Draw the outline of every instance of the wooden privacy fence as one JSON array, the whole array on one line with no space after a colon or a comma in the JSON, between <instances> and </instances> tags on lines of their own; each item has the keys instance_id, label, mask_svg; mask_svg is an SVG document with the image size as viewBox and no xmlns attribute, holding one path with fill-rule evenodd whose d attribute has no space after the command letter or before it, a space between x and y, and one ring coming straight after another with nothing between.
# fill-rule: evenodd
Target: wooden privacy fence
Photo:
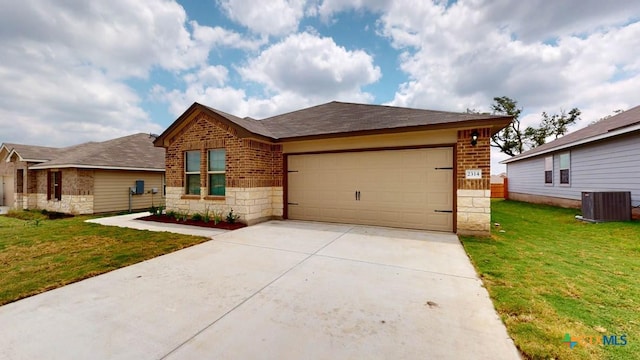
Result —
<instances>
[{"instance_id":1,"label":"wooden privacy fence","mask_svg":"<svg viewBox=\"0 0 640 360\"><path fill-rule=\"evenodd\" d=\"M508 178L504 178L502 184L496 183L489 184L491 185L491 198L501 198L508 199Z\"/></svg>"}]
</instances>

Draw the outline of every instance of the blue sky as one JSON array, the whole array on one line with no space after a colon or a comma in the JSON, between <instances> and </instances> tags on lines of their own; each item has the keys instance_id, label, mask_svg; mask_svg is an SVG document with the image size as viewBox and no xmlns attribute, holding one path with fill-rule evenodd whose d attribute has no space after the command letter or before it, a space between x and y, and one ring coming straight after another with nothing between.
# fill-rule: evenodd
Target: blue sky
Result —
<instances>
[{"instance_id":1,"label":"blue sky","mask_svg":"<svg viewBox=\"0 0 640 360\"><path fill-rule=\"evenodd\" d=\"M640 2L583 0L551 1L462 0L458 1L365 0L272 0L267 2L246 0L117 0L90 2L80 1L28 0L3 2L0 26L0 141L55 146L103 140L138 132L161 132L195 101L241 116L265 117L334 100L453 111L478 110L487 112L494 96L508 96L517 100L523 109L523 125L537 124L543 111L553 113L577 107L583 111L582 119L573 130L618 110L640 105L640 57ZM506 156L492 152L492 172L504 170L498 163Z\"/></svg>"}]
</instances>

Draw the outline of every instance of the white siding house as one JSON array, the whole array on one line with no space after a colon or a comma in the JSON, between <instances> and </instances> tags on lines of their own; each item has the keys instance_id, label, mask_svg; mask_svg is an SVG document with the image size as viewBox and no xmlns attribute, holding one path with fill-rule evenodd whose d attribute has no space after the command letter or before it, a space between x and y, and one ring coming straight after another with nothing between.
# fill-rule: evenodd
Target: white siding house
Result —
<instances>
[{"instance_id":1,"label":"white siding house","mask_svg":"<svg viewBox=\"0 0 640 360\"><path fill-rule=\"evenodd\" d=\"M509 199L571 207L581 207L581 191L630 191L634 215L640 217L640 105L627 111L599 122L509 159L503 161L507 166Z\"/></svg>"}]
</instances>

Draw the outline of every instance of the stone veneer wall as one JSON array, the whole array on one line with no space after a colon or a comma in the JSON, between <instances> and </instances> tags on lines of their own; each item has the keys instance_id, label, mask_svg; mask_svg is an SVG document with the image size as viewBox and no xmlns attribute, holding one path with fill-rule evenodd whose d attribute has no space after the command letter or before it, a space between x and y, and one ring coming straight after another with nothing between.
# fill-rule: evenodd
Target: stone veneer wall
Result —
<instances>
[{"instance_id":1,"label":"stone veneer wall","mask_svg":"<svg viewBox=\"0 0 640 360\"><path fill-rule=\"evenodd\" d=\"M35 194L36 198L37 208L52 211L77 215L86 214L93 214L93 209L94 199L93 195L62 195L62 199L58 201L47 200L47 195L39 193Z\"/></svg>"},{"instance_id":2,"label":"stone veneer wall","mask_svg":"<svg viewBox=\"0 0 640 360\"><path fill-rule=\"evenodd\" d=\"M226 197L215 200L203 196L197 199L183 197L184 191L183 187L166 187L166 206L167 210L172 211L184 212L191 215L198 213L202 214L206 211L222 211L225 218L232 208L234 213L241 216L240 221L250 225L267 220L275 218L281 218L283 215L283 187L275 187L237 188L226 188Z\"/></svg>"},{"instance_id":3,"label":"stone veneer wall","mask_svg":"<svg viewBox=\"0 0 640 360\"><path fill-rule=\"evenodd\" d=\"M462 130L458 132L456 151L457 171L456 177L457 185L457 230L458 234L481 235L489 235L491 226L490 192L490 139L491 133L489 128L477 129L479 136L477 144L473 147L470 142L472 130ZM467 169L482 169L482 179L464 179Z\"/></svg>"},{"instance_id":4,"label":"stone veneer wall","mask_svg":"<svg viewBox=\"0 0 640 360\"><path fill-rule=\"evenodd\" d=\"M30 177L33 181L33 187L29 186L30 192L27 197L28 199L28 207L72 214L92 214L94 211L94 198L93 194L94 178L93 170L77 169L73 168L71 169L61 169L62 175L62 192L60 201L52 200L47 200L48 170L43 170L33 171L29 171Z\"/></svg>"}]
</instances>

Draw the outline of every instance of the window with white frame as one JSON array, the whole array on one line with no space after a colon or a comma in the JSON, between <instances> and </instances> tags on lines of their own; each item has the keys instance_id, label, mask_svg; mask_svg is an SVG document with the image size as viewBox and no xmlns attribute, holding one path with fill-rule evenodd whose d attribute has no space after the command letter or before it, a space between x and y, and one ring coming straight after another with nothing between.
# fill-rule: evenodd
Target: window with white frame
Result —
<instances>
[{"instance_id":1,"label":"window with white frame","mask_svg":"<svg viewBox=\"0 0 640 360\"><path fill-rule=\"evenodd\" d=\"M208 151L208 193L212 196L225 196L225 186L226 182L225 171L225 149L213 149Z\"/></svg>"},{"instance_id":2,"label":"window with white frame","mask_svg":"<svg viewBox=\"0 0 640 360\"><path fill-rule=\"evenodd\" d=\"M185 193L189 195L200 195L200 151L185 151Z\"/></svg>"},{"instance_id":3,"label":"window with white frame","mask_svg":"<svg viewBox=\"0 0 640 360\"><path fill-rule=\"evenodd\" d=\"M560 173L560 184L570 184L570 153L568 152L566 153L560 154L559 159L560 165L559 163Z\"/></svg>"},{"instance_id":4,"label":"window with white frame","mask_svg":"<svg viewBox=\"0 0 640 360\"><path fill-rule=\"evenodd\" d=\"M546 157L545 158L545 184L553 184L553 156L548 156Z\"/></svg>"}]
</instances>

